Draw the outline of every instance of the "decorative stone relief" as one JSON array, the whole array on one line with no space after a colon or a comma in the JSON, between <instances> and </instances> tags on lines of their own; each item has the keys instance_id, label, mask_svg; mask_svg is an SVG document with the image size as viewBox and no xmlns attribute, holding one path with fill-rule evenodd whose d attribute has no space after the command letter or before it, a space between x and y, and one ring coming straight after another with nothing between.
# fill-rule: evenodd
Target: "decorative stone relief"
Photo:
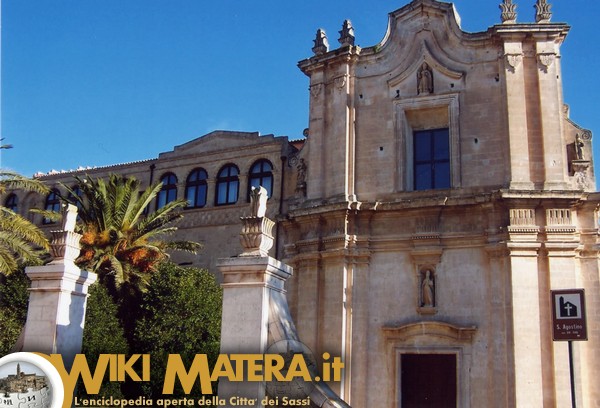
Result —
<instances>
[{"instance_id":1,"label":"decorative stone relief","mask_svg":"<svg viewBox=\"0 0 600 408\"><path fill-rule=\"evenodd\" d=\"M329 50L329 45L327 37L325 31L321 29L317 29L316 37L314 41L314 46L312 49L315 55L319 56L324 54L328 52Z\"/></svg>"},{"instance_id":2,"label":"decorative stone relief","mask_svg":"<svg viewBox=\"0 0 600 408\"><path fill-rule=\"evenodd\" d=\"M501 19L503 24L512 24L516 22L517 13L516 12L517 5L512 3L512 0L504 0L502 4L499 6L502 12L501 15Z\"/></svg>"},{"instance_id":3,"label":"decorative stone relief","mask_svg":"<svg viewBox=\"0 0 600 408\"><path fill-rule=\"evenodd\" d=\"M423 61L423 63L417 72L417 95L426 95L430 94L434 92L433 73L431 69L427 63Z\"/></svg>"},{"instance_id":4,"label":"decorative stone relief","mask_svg":"<svg viewBox=\"0 0 600 408\"><path fill-rule=\"evenodd\" d=\"M313 98L316 98L320 94L323 87L323 85L321 84L315 84L310 86L310 93Z\"/></svg>"},{"instance_id":5,"label":"decorative stone relief","mask_svg":"<svg viewBox=\"0 0 600 408\"><path fill-rule=\"evenodd\" d=\"M574 173L574 178L578 189L585 190L589 188L590 180L588 176L588 169L590 165L589 161L582 160L580 161L573 161L572 165Z\"/></svg>"},{"instance_id":6,"label":"decorative stone relief","mask_svg":"<svg viewBox=\"0 0 600 408\"><path fill-rule=\"evenodd\" d=\"M552 15L551 10L551 5L545 0L537 0L535 6L536 12L535 19L537 23L549 23Z\"/></svg>"},{"instance_id":7,"label":"decorative stone relief","mask_svg":"<svg viewBox=\"0 0 600 408\"><path fill-rule=\"evenodd\" d=\"M342 90L346 84L347 82L347 75L344 75L337 77L334 79L334 83L336 87L338 90Z\"/></svg>"},{"instance_id":8,"label":"decorative stone relief","mask_svg":"<svg viewBox=\"0 0 600 408\"><path fill-rule=\"evenodd\" d=\"M542 70L547 73L548 72L548 68L552 65L555 60L556 56L554 53L540 53L542 54L538 54L538 62L540 63L541 67Z\"/></svg>"},{"instance_id":9,"label":"decorative stone relief","mask_svg":"<svg viewBox=\"0 0 600 408\"><path fill-rule=\"evenodd\" d=\"M522 63L523 59L523 55L521 54L505 54L506 61L509 67L509 70L514 73L517 67Z\"/></svg>"},{"instance_id":10,"label":"decorative stone relief","mask_svg":"<svg viewBox=\"0 0 600 408\"><path fill-rule=\"evenodd\" d=\"M342 29L343 30L339 31L340 36L338 42L343 46L354 46L355 42L354 28L353 28L350 20L346 19L343 23Z\"/></svg>"}]
</instances>

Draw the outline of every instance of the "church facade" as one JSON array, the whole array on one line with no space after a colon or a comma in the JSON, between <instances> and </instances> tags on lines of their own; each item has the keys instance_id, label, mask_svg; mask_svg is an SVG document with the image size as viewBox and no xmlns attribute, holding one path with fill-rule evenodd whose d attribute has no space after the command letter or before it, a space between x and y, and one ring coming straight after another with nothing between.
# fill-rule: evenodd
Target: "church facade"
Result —
<instances>
[{"instance_id":1,"label":"church facade","mask_svg":"<svg viewBox=\"0 0 600 408\"><path fill-rule=\"evenodd\" d=\"M250 186L266 185L270 197L267 216L277 221L275 257L294 267L294 275L288 281L288 300L301 340L320 356L323 351L343 357L347 366L341 383L331 385L352 407L568 407L571 400L568 342L553 340L551 290L584 288L589 339L573 342L575 396L580 407L600 407L600 318L600 271L598 261L598 210L600 195L595 190L590 132L571 121L562 95L561 48L570 26L551 22L550 4L537 0L534 23L517 23L514 3L503 0L499 23L480 33L463 32L453 5L433 0L416 0L389 14L387 33L380 44L365 49L355 45L352 23L344 21L335 50L323 30L317 32L312 56L297 64L310 81L309 126L305 142L290 142L287 138L237 132L214 132L147 161L73 173L100 177L117 172L138 177L145 185L163 180L163 200L185 196L190 204L177 237L204 242L206 251L197 258L173 258L182 263L214 268L217 259L239 254L239 217L246 213ZM19 210L54 205L53 199L13 193ZM50 174L39 177L53 186L73 181L70 174Z\"/></svg>"}]
</instances>

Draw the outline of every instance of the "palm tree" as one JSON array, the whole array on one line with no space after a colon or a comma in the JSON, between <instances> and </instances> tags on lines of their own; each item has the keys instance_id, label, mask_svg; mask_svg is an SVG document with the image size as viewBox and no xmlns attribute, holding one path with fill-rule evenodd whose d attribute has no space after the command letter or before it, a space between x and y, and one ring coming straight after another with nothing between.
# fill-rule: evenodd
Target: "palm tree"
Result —
<instances>
[{"instance_id":1,"label":"palm tree","mask_svg":"<svg viewBox=\"0 0 600 408\"><path fill-rule=\"evenodd\" d=\"M25 264L39 264L49 248L49 243L43 232L25 218L0 204L0 273L9 275ZM44 193L49 190L44 184L37 180L28 178L14 172L6 170L0 170L0 195L10 189L20 189ZM0 148L5 148L9 145L2 145Z\"/></svg>"},{"instance_id":2,"label":"palm tree","mask_svg":"<svg viewBox=\"0 0 600 408\"><path fill-rule=\"evenodd\" d=\"M152 273L160 262L168 258L168 250L183 250L195 253L200 248L200 244L188 241L167 241L166 236L177 229L172 223L183 216L179 210L187 205L185 200L176 200L171 202L154 212L147 213L146 209L162 188L162 183L155 184L141 193L138 179L111 174L107 180L75 177L79 193L63 184L69 195L65 199L79 208L80 226L83 235L81 241L81 253L76 263L81 267L98 273L101 281L119 288L124 282L128 287L138 290L144 290Z\"/></svg>"}]
</instances>

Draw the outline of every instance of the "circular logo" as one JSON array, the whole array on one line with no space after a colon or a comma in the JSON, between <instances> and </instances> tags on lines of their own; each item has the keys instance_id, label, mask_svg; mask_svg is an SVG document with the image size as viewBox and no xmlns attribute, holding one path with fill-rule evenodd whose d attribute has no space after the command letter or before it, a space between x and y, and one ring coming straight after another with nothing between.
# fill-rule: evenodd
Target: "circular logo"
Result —
<instances>
[{"instance_id":1,"label":"circular logo","mask_svg":"<svg viewBox=\"0 0 600 408\"><path fill-rule=\"evenodd\" d=\"M20 352L10 354L0 358L0 408L15 408L19 407L36 408L62 408L64 393L63 384L59 373L52 364L41 356L33 353Z\"/></svg>"},{"instance_id":2,"label":"circular logo","mask_svg":"<svg viewBox=\"0 0 600 408\"><path fill-rule=\"evenodd\" d=\"M317 369L316 361L312 352L305 344L295 340L282 340L271 345L267 350L267 354L276 354L282 357L284 364L280 372L286 378L291 369L304 372L306 371L310 374L311 380L306 380L300 376L295 376L290 380L281 381L274 378L266 383L267 394L271 397L287 397L291 399L298 399L308 397L314 388L314 382L319 380Z\"/></svg>"}]
</instances>

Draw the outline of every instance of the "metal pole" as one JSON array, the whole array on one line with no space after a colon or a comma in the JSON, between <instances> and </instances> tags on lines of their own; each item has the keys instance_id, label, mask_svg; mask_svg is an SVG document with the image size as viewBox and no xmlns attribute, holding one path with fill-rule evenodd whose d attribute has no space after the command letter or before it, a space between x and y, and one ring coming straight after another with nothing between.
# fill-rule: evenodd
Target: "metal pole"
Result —
<instances>
[{"instance_id":1,"label":"metal pole","mask_svg":"<svg viewBox=\"0 0 600 408\"><path fill-rule=\"evenodd\" d=\"M571 396L572 408L576 408L576 398L575 387L573 358L572 341L568 341L569 360L570 376L571 392Z\"/></svg>"}]
</instances>

